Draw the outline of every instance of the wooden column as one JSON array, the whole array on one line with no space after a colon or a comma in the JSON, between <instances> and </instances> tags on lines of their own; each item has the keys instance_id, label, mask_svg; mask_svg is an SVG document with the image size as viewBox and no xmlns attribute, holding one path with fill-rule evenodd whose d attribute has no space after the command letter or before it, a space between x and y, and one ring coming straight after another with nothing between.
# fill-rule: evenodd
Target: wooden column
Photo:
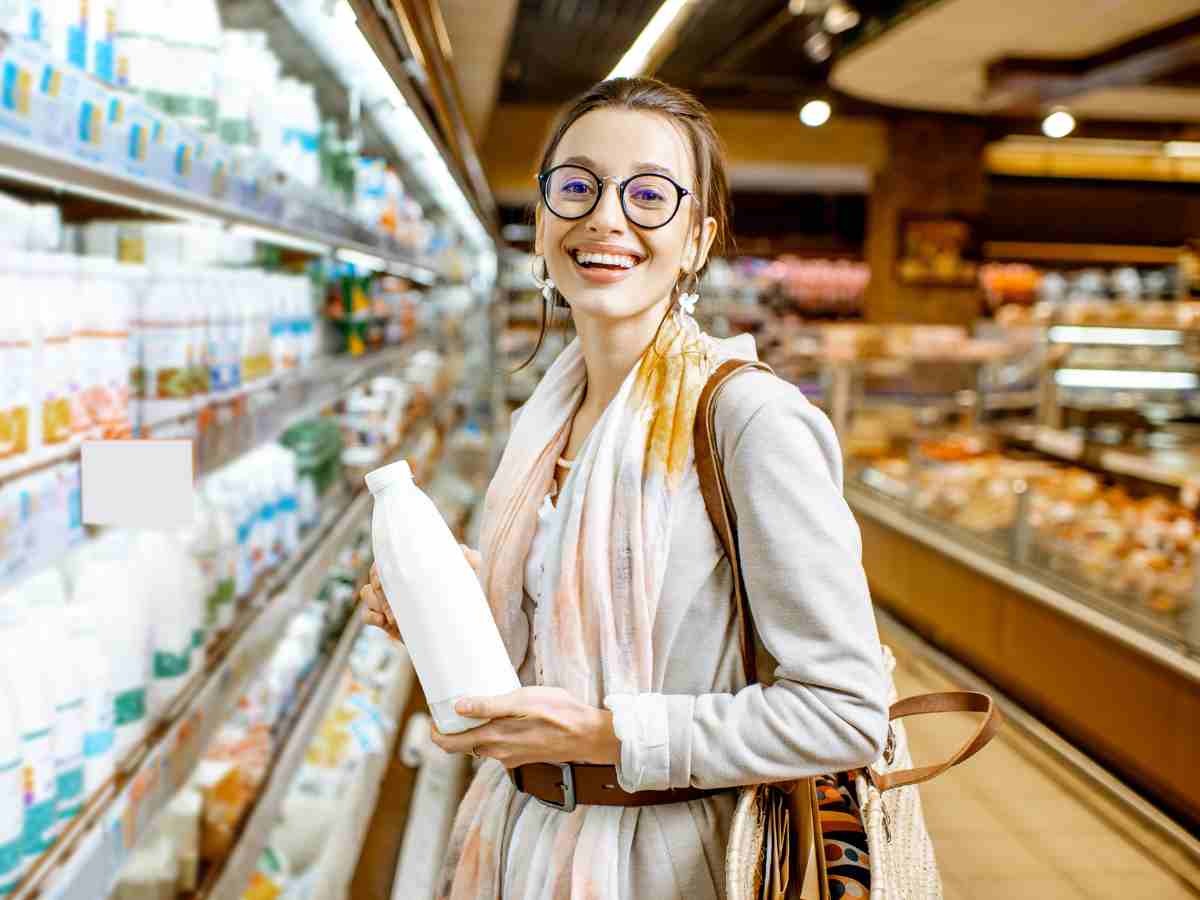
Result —
<instances>
[{"instance_id":1,"label":"wooden column","mask_svg":"<svg viewBox=\"0 0 1200 900\"><path fill-rule=\"evenodd\" d=\"M875 322L936 323L969 324L981 308L978 288L934 287L901 283L897 277L900 220L904 213L969 217L981 221L986 205L987 182L983 154L986 138L984 126L964 120L933 116L907 114L892 121L889 128L889 152L886 165L876 176L868 207L866 253L871 269L871 282L866 295L866 318Z\"/></svg>"}]
</instances>

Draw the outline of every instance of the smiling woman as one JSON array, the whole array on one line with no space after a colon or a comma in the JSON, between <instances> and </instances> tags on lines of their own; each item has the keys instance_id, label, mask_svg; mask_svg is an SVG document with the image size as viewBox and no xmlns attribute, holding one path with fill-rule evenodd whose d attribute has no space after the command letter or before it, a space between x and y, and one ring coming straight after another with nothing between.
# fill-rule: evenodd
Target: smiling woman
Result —
<instances>
[{"instance_id":1,"label":"smiling woman","mask_svg":"<svg viewBox=\"0 0 1200 900\"><path fill-rule=\"evenodd\" d=\"M553 133L540 164L535 244L548 302L563 298L579 336L561 352L519 414L485 500L478 575L523 687L503 696L466 698L459 711L492 721L460 734L434 736L443 749L484 757L455 822L438 896L458 900L567 898L724 898L725 855L738 787L854 769L877 758L888 726L882 657L861 562L858 530L841 494L841 455L828 420L793 387L763 370L733 378L713 405L712 436L736 515L756 638L776 663L765 684L749 683L741 662L732 567L709 521L692 439L702 390L725 361L757 357L752 340L719 341L703 333L690 313L710 253L725 231L726 182L718 143L707 113L692 97L655 80L619 79L600 84L572 106Z\"/></svg>"}]
</instances>

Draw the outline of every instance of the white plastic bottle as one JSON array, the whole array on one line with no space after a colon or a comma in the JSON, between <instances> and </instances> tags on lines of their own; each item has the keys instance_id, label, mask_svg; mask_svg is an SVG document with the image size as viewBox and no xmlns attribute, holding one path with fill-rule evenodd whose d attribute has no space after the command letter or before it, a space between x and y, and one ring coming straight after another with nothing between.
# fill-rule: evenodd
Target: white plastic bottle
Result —
<instances>
[{"instance_id":1,"label":"white plastic bottle","mask_svg":"<svg viewBox=\"0 0 1200 900\"><path fill-rule=\"evenodd\" d=\"M37 305L39 324L34 353L38 399L38 412L42 426L34 432L40 435L41 447L65 447L72 441L72 405L71 388L74 372L74 358L71 345L72 331L72 286L62 269L61 258L40 254L33 261L35 296L41 298Z\"/></svg>"},{"instance_id":2,"label":"white plastic bottle","mask_svg":"<svg viewBox=\"0 0 1200 900\"><path fill-rule=\"evenodd\" d=\"M74 581L73 602L84 610L83 614L99 625L107 657L111 666L112 719L115 736L113 755L118 761L144 739L148 730L147 703L152 648L144 581L130 556L129 547L132 538L127 534L116 533L85 549L77 563Z\"/></svg>"},{"instance_id":3,"label":"white plastic bottle","mask_svg":"<svg viewBox=\"0 0 1200 900\"><path fill-rule=\"evenodd\" d=\"M434 503L416 486L408 463L403 460L370 472L365 479L375 501L372 525L373 549L381 580L438 728L445 733L457 733L484 723L455 713L453 703L464 696L493 696L516 690L520 684L478 580Z\"/></svg>"},{"instance_id":4,"label":"white plastic bottle","mask_svg":"<svg viewBox=\"0 0 1200 900\"><path fill-rule=\"evenodd\" d=\"M183 293L178 275L172 270L163 268L155 272L143 303L140 322L141 360L145 380L144 425L152 425L192 412L193 381L191 340L192 333L187 314L188 297Z\"/></svg>"},{"instance_id":5,"label":"white plastic bottle","mask_svg":"<svg viewBox=\"0 0 1200 900\"><path fill-rule=\"evenodd\" d=\"M178 542L164 533L146 531L138 533L132 549L139 576L145 587L152 611L151 628L153 651L151 680L149 684L148 713L152 722L163 716L188 682L192 667L193 651L198 631L202 630L203 577L198 568Z\"/></svg>"},{"instance_id":6,"label":"white plastic bottle","mask_svg":"<svg viewBox=\"0 0 1200 900\"><path fill-rule=\"evenodd\" d=\"M20 461L29 455L33 440L32 429L40 425L39 417L34 416L35 377L34 358L35 329L27 273L15 267L0 272L0 297L10 298L0 313L0 461L14 460L13 466L20 467ZM18 262L19 257L15 253L0 262L0 266Z\"/></svg>"},{"instance_id":7,"label":"white plastic bottle","mask_svg":"<svg viewBox=\"0 0 1200 900\"><path fill-rule=\"evenodd\" d=\"M216 565L216 585L214 597L216 627L217 631L225 631L233 625L236 612L236 579L238 546L236 521L229 505L224 499L216 482L205 487L205 493L211 507L215 531L219 548Z\"/></svg>"},{"instance_id":8,"label":"white plastic bottle","mask_svg":"<svg viewBox=\"0 0 1200 900\"><path fill-rule=\"evenodd\" d=\"M39 645L55 702L54 753L56 776L56 824L53 830L56 836L63 824L81 813L85 797L85 772L86 686L67 627L66 608L66 590L61 571L51 566L26 581L20 587L30 632L39 636Z\"/></svg>"},{"instance_id":9,"label":"white plastic bottle","mask_svg":"<svg viewBox=\"0 0 1200 900\"><path fill-rule=\"evenodd\" d=\"M221 542L215 513L209 500L200 490L194 492L194 516L192 524L178 533L177 537L198 567L203 579L203 611L200 618L202 625L193 633L193 652L205 653L209 639L217 631L217 610L219 599Z\"/></svg>"},{"instance_id":10,"label":"white plastic bottle","mask_svg":"<svg viewBox=\"0 0 1200 900\"><path fill-rule=\"evenodd\" d=\"M91 798L114 772L115 730L113 684L113 667L106 652L101 627L82 603L73 602L68 605L65 615L65 629L70 642L72 657L85 686L84 701L84 798Z\"/></svg>"},{"instance_id":11,"label":"white plastic bottle","mask_svg":"<svg viewBox=\"0 0 1200 900\"><path fill-rule=\"evenodd\" d=\"M29 627L21 609L23 600L18 586L0 596L0 656L5 662L4 669L16 700L24 759L22 774L24 797L23 853L27 858L38 856L48 848L53 840L56 821L56 773L54 743L55 699L39 633Z\"/></svg>"},{"instance_id":12,"label":"white plastic bottle","mask_svg":"<svg viewBox=\"0 0 1200 900\"><path fill-rule=\"evenodd\" d=\"M24 756L19 715L19 705L5 668L0 666L0 898L11 894L26 868L23 840L24 824Z\"/></svg>"}]
</instances>

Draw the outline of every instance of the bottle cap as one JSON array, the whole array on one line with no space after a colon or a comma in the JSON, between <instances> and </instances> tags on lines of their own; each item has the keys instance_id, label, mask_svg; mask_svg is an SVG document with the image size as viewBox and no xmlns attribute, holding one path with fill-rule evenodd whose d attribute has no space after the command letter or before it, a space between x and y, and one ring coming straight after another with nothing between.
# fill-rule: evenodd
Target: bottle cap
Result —
<instances>
[{"instance_id":1,"label":"bottle cap","mask_svg":"<svg viewBox=\"0 0 1200 900\"><path fill-rule=\"evenodd\" d=\"M407 461L402 460L374 470L364 476L367 486L372 495L377 496L385 489L402 480L406 479L411 480L413 476L411 469Z\"/></svg>"}]
</instances>

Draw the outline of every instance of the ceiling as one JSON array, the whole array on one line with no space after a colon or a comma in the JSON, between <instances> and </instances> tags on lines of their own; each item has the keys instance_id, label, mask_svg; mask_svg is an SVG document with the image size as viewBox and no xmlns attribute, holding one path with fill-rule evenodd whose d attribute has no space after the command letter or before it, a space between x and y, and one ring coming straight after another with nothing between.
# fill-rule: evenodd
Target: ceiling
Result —
<instances>
[{"instance_id":1,"label":"ceiling","mask_svg":"<svg viewBox=\"0 0 1200 900\"><path fill-rule=\"evenodd\" d=\"M669 54L654 75L696 93L708 106L765 109L792 109L800 99L825 86L828 64L814 64L802 49L811 19L789 15L786 0L694 0ZM658 8L662 0L519 0L515 24L502 75L500 98L501 103L562 103L607 76ZM873 17L888 15L901 5L900 0L857 0L865 23Z\"/></svg>"},{"instance_id":2,"label":"ceiling","mask_svg":"<svg viewBox=\"0 0 1200 900\"><path fill-rule=\"evenodd\" d=\"M1200 59L1195 32L1189 22L1200 10L1196 0L1091 0L1086 4L1053 3L1046 0L942 0L907 18L838 59L831 73L831 84L848 94L889 106L967 114L996 114L994 82L989 82L989 66L1015 58L1046 71L1057 65L1063 72L1096 71L1103 65L1128 64L1132 58L1112 51L1125 45L1133 55L1139 38L1149 42L1152 33L1176 25L1189 25L1174 40L1174 52L1182 59ZM1193 62L1135 83L1104 85L1068 96L1063 101L1077 117L1115 121L1200 122L1200 66ZM1142 49L1141 64L1145 67L1155 63Z\"/></svg>"}]
</instances>

